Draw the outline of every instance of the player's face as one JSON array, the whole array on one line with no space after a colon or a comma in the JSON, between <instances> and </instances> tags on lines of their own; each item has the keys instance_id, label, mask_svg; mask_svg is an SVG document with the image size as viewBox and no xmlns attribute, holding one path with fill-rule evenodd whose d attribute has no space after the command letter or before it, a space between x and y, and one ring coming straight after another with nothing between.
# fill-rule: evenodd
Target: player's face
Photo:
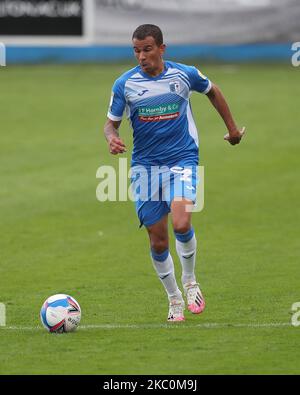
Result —
<instances>
[{"instance_id":1,"label":"player's face","mask_svg":"<svg viewBox=\"0 0 300 395\"><path fill-rule=\"evenodd\" d=\"M133 46L135 54L139 64L144 72L152 76L159 75L163 70L164 66L162 57L164 53L165 49L165 45L157 46L155 40L152 36L148 36L143 40L139 40L135 38L133 40Z\"/></svg>"}]
</instances>

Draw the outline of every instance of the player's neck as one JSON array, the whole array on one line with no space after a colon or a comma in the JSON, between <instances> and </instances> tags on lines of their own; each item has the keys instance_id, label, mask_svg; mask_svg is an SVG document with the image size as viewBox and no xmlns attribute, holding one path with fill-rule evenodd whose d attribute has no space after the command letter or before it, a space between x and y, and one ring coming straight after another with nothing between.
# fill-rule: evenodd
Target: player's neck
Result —
<instances>
[{"instance_id":1,"label":"player's neck","mask_svg":"<svg viewBox=\"0 0 300 395\"><path fill-rule=\"evenodd\" d=\"M162 60L158 67L150 72L148 72L146 73L152 77L156 77L161 74L164 70L165 68L164 61Z\"/></svg>"}]
</instances>

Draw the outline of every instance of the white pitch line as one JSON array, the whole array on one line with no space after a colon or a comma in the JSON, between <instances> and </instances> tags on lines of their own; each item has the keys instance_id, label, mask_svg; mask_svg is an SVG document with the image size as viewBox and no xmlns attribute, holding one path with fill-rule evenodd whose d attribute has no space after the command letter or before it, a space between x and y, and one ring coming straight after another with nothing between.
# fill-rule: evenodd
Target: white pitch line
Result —
<instances>
[{"instance_id":1,"label":"white pitch line","mask_svg":"<svg viewBox=\"0 0 300 395\"><path fill-rule=\"evenodd\" d=\"M207 323L197 324L175 323L167 323L165 324L108 324L90 325L80 326L80 328L85 330L92 329L171 329L175 328L184 329L186 328L191 329L195 328L196 329L212 329L238 327L242 328L269 327L274 327L291 326L291 323L243 323L232 324L226 323Z\"/></svg>"},{"instance_id":2,"label":"white pitch line","mask_svg":"<svg viewBox=\"0 0 300 395\"><path fill-rule=\"evenodd\" d=\"M104 330L127 329L131 329L135 330L144 329L205 329L236 328L276 328L292 326L292 324L287 322L273 322L269 323L209 323L195 324L177 323L155 324L106 324L84 325L79 325L79 330L91 330L100 329ZM41 330L45 328L39 326L32 327L24 326L7 326L5 327L1 327L0 332L1 330L24 331L28 331Z\"/></svg>"}]
</instances>

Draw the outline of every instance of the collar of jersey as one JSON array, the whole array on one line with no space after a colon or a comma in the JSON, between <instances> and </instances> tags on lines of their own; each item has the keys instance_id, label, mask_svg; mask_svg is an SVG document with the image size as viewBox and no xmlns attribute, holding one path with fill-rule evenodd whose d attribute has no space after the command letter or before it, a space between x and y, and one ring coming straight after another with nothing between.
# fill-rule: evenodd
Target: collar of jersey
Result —
<instances>
[{"instance_id":1,"label":"collar of jersey","mask_svg":"<svg viewBox=\"0 0 300 395\"><path fill-rule=\"evenodd\" d=\"M161 77L165 75L168 69L167 64L166 66L166 62L164 62L164 70L158 75L154 77L151 76L146 73L145 74L140 66L140 68L139 73L144 77L150 80L157 80L161 78Z\"/></svg>"}]
</instances>

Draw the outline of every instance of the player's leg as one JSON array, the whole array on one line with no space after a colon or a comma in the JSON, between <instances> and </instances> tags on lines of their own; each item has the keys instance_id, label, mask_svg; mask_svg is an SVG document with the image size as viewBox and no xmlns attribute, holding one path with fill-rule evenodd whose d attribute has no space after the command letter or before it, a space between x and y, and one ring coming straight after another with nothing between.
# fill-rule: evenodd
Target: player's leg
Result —
<instances>
[{"instance_id":1,"label":"player's leg","mask_svg":"<svg viewBox=\"0 0 300 395\"><path fill-rule=\"evenodd\" d=\"M168 216L166 213L159 221L152 225L146 226L148 233L150 242L152 262L157 274L167 293L169 301L169 308L168 321L184 321L184 303L181 292L178 287L175 276L173 260L169 251L168 232Z\"/></svg>"},{"instance_id":2,"label":"player's leg","mask_svg":"<svg viewBox=\"0 0 300 395\"><path fill-rule=\"evenodd\" d=\"M168 295L170 305L168 319L170 321L182 321L184 318L183 314L184 308L184 302L180 291L177 285L175 277L173 261L168 248L168 216L170 209L166 202L153 199L159 192L160 188L160 181L152 182L148 171L140 166L132 168L132 189L135 200L136 211L140 221L140 224L145 226L149 235L151 251L151 256L154 267ZM144 194L141 193L142 187L144 187Z\"/></svg>"},{"instance_id":3,"label":"player's leg","mask_svg":"<svg viewBox=\"0 0 300 395\"><path fill-rule=\"evenodd\" d=\"M193 202L189 200L185 199L179 200L173 199L171 206L172 221L174 232L176 239L176 249L180 259L182 266L182 282L183 284L196 281L195 272L196 251L197 243L194 231L191 225L191 212L187 211L186 208L188 206L192 206Z\"/></svg>"},{"instance_id":4,"label":"player's leg","mask_svg":"<svg viewBox=\"0 0 300 395\"><path fill-rule=\"evenodd\" d=\"M195 271L196 257L197 243L194 230L191 224L191 211L185 208L193 205L192 200L186 199L178 200L174 199L171 204L171 210L173 227L176 240L176 248L182 267L182 282L184 290L188 300L188 309L192 312L198 314L204 310L205 306L205 302L199 286L196 280Z\"/></svg>"}]
</instances>

